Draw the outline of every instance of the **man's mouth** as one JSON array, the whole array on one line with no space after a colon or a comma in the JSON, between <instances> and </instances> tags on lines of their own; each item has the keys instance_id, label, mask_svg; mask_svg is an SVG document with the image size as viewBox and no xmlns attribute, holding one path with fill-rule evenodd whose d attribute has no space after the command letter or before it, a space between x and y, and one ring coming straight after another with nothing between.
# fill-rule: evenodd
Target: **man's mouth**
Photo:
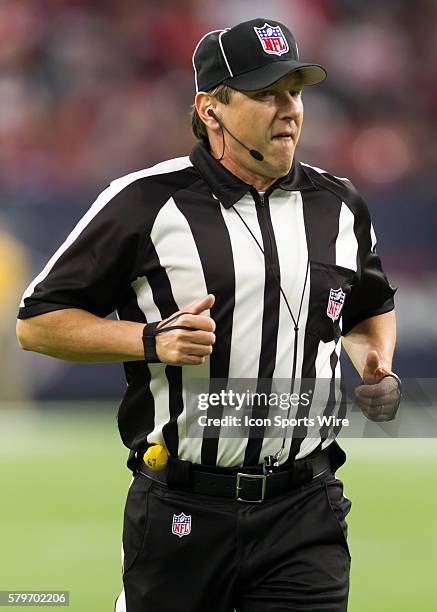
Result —
<instances>
[{"instance_id":1,"label":"man's mouth","mask_svg":"<svg viewBox=\"0 0 437 612\"><path fill-rule=\"evenodd\" d=\"M273 136L272 139L277 139L292 140L293 138L293 137L292 133L288 133L285 132L281 133L280 133Z\"/></svg>"}]
</instances>

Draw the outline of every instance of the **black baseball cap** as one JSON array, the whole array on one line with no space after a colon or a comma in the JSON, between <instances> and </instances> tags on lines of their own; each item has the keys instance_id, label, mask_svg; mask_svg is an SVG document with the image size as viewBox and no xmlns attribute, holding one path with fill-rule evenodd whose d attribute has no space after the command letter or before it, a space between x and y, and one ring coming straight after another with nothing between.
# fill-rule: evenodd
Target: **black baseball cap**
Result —
<instances>
[{"instance_id":1,"label":"black baseball cap","mask_svg":"<svg viewBox=\"0 0 437 612\"><path fill-rule=\"evenodd\" d=\"M223 83L237 90L252 91L266 87L288 74L297 71L301 74L304 85L312 85L323 81L327 75L327 71L321 65L304 63L299 60L298 49L293 35L285 25L275 20L262 18L243 22L231 28L209 32L199 41L193 55L196 91L208 91Z\"/></svg>"}]
</instances>

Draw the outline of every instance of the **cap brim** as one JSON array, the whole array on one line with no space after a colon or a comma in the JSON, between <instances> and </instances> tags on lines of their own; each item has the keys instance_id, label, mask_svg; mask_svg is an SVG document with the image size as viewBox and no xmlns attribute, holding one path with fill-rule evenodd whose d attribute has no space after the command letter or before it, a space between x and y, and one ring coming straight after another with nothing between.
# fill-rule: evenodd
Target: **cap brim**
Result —
<instances>
[{"instance_id":1,"label":"cap brim","mask_svg":"<svg viewBox=\"0 0 437 612\"><path fill-rule=\"evenodd\" d=\"M299 71L302 77L302 85L313 85L321 82L327 78L327 72L321 65L303 63L293 60L287 60L274 62L241 75L228 78L222 82L233 88L242 91L253 91L267 87L286 75L292 73Z\"/></svg>"}]
</instances>

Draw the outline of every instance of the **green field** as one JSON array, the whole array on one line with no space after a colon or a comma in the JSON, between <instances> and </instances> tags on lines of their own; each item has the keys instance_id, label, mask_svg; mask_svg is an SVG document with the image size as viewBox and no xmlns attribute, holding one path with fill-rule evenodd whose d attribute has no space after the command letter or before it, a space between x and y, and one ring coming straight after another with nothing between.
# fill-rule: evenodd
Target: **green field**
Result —
<instances>
[{"instance_id":1,"label":"green field","mask_svg":"<svg viewBox=\"0 0 437 612\"><path fill-rule=\"evenodd\" d=\"M1 485L0 530L1 553L0 568L0 590L70 590L70 610L80 612L112 612L114 599L121 589L120 548L124 501L131 474L125 467L127 453L118 438L115 404L104 407L67 405L24 408L0 405L0 481ZM349 517L349 539L353 560L351 581L350 612L434 612L437 608L437 440L351 440L341 443L349 453L349 461L339 474L345 482L345 493L354 503ZM19 606L15 610L30 609Z\"/></svg>"}]
</instances>

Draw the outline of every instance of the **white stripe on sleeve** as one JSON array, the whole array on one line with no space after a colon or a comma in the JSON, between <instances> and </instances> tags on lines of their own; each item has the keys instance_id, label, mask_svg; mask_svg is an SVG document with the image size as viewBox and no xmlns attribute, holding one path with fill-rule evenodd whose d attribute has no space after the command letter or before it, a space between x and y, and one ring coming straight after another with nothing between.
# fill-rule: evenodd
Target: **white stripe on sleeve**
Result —
<instances>
[{"instance_id":1,"label":"white stripe on sleeve","mask_svg":"<svg viewBox=\"0 0 437 612\"><path fill-rule=\"evenodd\" d=\"M39 275L33 280L24 292L20 306L25 307L24 299L32 295L36 286L46 278L55 264L65 251L70 247L99 212L117 195L126 187L135 181L139 179L154 175L168 173L184 169L192 165L188 157L181 157L160 163L150 168L131 173L115 180L100 194L87 212L80 220L64 242L53 255Z\"/></svg>"}]
</instances>

